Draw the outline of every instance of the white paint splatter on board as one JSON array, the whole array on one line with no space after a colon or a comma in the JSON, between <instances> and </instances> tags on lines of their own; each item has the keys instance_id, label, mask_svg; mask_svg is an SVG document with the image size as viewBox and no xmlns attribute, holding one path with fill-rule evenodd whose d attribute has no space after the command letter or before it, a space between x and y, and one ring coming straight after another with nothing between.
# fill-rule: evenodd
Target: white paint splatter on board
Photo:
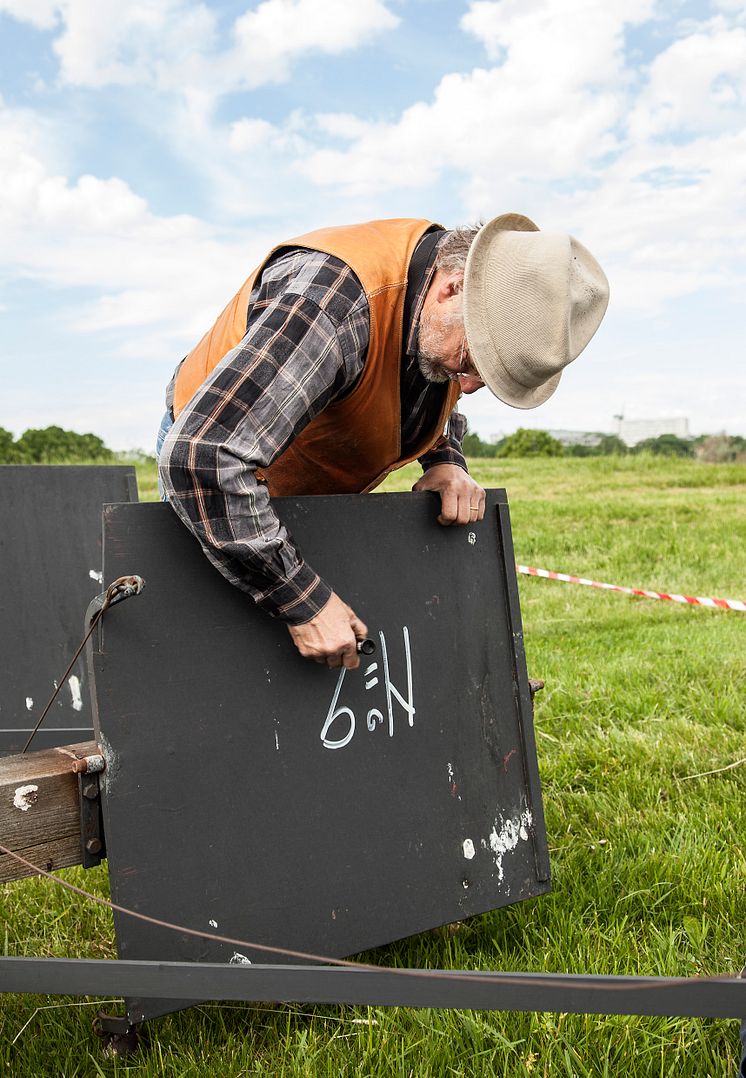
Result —
<instances>
[{"instance_id":1,"label":"white paint splatter on board","mask_svg":"<svg viewBox=\"0 0 746 1078\"><path fill-rule=\"evenodd\" d=\"M468 838L463 841L463 851L464 857L468 860L474 859L475 854L475 849L473 841L469 838Z\"/></svg>"},{"instance_id":2,"label":"white paint splatter on board","mask_svg":"<svg viewBox=\"0 0 746 1078\"><path fill-rule=\"evenodd\" d=\"M520 841L527 841L529 837L529 832L532 822L532 815L529 809L525 809L517 818L504 821L495 819L495 824L489 836L489 845L493 852L498 872L498 878L501 882L504 878L503 859L505 854L514 850Z\"/></svg>"},{"instance_id":3,"label":"white paint splatter on board","mask_svg":"<svg viewBox=\"0 0 746 1078\"><path fill-rule=\"evenodd\" d=\"M80 681L78 677L73 675L68 679L69 689L70 687L72 708L76 711L82 710L83 706L80 685Z\"/></svg>"},{"instance_id":4,"label":"white paint splatter on board","mask_svg":"<svg viewBox=\"0 0 746 1078\"><path fill-rule=\"evenodd\" d=\"M16 788L13 803L16 808L24 812L28 811L38 798L38 785L29 784Z\"/></svg>"},{"instance_id":5,"label":"white paint splatter on board","mask_svg":"<svg viewBox=\"0 0 746 1078\"><path fill-rule=\"evenodd\" d=\"M34 702L32 697L26 697L25 702L26 707L29 712L33 709Z\"/></svg>"}]
</instances>

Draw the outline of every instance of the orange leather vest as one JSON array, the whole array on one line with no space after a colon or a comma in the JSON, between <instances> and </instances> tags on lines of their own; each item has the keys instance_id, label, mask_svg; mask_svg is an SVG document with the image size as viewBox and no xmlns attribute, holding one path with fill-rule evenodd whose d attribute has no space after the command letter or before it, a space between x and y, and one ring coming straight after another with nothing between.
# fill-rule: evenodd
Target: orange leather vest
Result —
<instances>
[{"instance_id":1,"label":"orange leather vest","mask_svg":"<svg viewBox=\"0 0 746 1078\"><path fill-rule=\"evenodd\" d=\"M180 366L175 385L174 414L178 415L223 356L245 336L250 293L263 267L273 254L285 247L305 247L334 255L349 265L359 279L366 294L370 312L370 340L363 371L353 392L315 417L272 464L256 475L268 483L270 495L329 494L353 493L372 490L393 470L419 457L441 440L445 424L461 392L457 383L449 381L440 416L432 429L426 432L414 452L403 458L401 451L400 378L404 303L410 259L419 240L432 223L419 219L391 219L357 225L325 228L287 241L275 247L242 286L214 324Z\"/></svg>"}]
</instances>

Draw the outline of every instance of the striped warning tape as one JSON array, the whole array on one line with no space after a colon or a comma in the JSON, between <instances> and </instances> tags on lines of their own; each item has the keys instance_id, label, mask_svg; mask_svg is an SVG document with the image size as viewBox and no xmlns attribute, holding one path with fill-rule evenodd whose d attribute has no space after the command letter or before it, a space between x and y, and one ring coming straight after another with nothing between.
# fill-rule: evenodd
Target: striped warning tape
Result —
<instances>
[{"instance_id":1,"label":"striped warning tape","mask_svg":"<svg viewBox=\"0 0 746 1078\"><path fill-rule=\"evenodd\" d=\"M516 569L519 574L556 580L598 588L611 591L654 599L667 600L688 605L698 605L746 612L746 602L739 600L692 596L672 593L667 593L610 584L559 572L523 565L516 563Z\"/></svg>"}]
</instances>

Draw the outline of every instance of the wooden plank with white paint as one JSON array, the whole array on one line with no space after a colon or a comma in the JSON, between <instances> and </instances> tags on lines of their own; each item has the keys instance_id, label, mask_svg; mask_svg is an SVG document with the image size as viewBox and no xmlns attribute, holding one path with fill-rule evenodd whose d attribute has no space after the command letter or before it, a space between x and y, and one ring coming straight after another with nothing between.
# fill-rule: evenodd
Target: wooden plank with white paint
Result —
<instances>
[{"instance_id":1,"label":"wooden plank with white paint","mask_svg":"<svg viewBox=\"0 0 746 1078\"><path fill-rule=\"evenodd\" d=\"M48 872L81 863L78 779L72 769L75 760L97 753L99 748L94 740L82 743L0 758L0 833L2 844ZM7 855L0 855L0 883L32 875L32 871Z\"/></svg>"}]
</instances>

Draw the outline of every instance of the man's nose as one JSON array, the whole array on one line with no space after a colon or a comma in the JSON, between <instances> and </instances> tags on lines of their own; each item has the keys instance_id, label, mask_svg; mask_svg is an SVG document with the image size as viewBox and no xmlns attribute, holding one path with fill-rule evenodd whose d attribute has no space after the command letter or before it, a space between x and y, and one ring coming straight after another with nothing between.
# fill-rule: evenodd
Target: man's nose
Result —
<instances>
[{"instance_id":1,"label":"man's nose","mask_svg":"<svg viewBox=\"0 0 746 1078\"><path fill-rule=\"evenodd\" d=\"M481 388L483 388L485 383L478 377L470 375L463 375L458 378L462 393L467 394L467 395L475 392Z\"/></svg>"}]
</instances>

